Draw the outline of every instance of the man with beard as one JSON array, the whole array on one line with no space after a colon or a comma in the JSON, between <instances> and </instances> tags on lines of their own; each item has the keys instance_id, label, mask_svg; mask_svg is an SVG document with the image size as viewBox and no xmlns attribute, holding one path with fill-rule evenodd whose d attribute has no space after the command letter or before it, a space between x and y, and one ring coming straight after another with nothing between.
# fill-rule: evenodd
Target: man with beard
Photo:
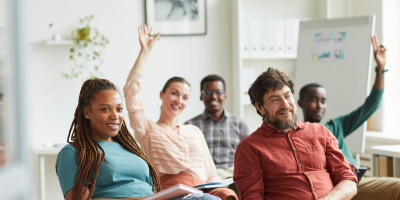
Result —
<instances>
[{"instance_id":1,"label":"man with beard","mask_svg":"<svg viewBox=\"0 0 400 200\"><path fill-rule=\"evenodd\" d=\"M386 58L385 54L386 50L383 46L378 44L376 36L371 37L374 50L374 57L377 64L375 80L373 88L370 94L362 105L355 110L345 115L332 119L327 122L321 123L329 129L339 141L339 147L347 159L351 164L354 171L357 174L356 163L352 155L345 142L344 138L351 134L367 120L379 107L383 95L384 87L384 73L388 70L385 70ZM400 199L400 179L392 177L364 177L357 185L358 193L352 200L361 200L378 199L383 200L388 199ZM327 94L325 89L320 84L314 83L310 83L301 88L299 96L298 104L302 109L305 122L311 122L320 123L323 117L327 108Z\"/></svg>"},{"instance_id":2,"label":"man with beard","mask_svg":"<svg viewBox=\"0 0 400 200\"><path fill-rule=\"evenodd\" d=\"M262 116L263 122L259 128L239 144L235 156L234 182L238 188L242 199L351 199L357 192L356 183L357 179L345 157L338 148L338 141L326 127L320 124L296 121L296 105L293 97L294 89L294 81L281 71L270 68L259 76L251 86L248 92L252 103L255 107L258 114Z\"/></svg>"},{"instance_id":3,"label":"man with beard","mask_svg":"<svg viewBox=\"0 0 400 200\"><path fill-rule=\"evenodd\" d=\"M217 75L208 75L202 79L200 87L201 91L200 100L204 101L205 108L204 112L186 122L187 123L192 124L200 128L203 133L218 171L219 177L224 178L230 177L233 175L234 155L238 145L243 138L249 135L249 128L243 120L228 112L223 106L223 104L227 97L225 92L226 90L225 82L223 78Z\"/></svg>"}]
</instances>

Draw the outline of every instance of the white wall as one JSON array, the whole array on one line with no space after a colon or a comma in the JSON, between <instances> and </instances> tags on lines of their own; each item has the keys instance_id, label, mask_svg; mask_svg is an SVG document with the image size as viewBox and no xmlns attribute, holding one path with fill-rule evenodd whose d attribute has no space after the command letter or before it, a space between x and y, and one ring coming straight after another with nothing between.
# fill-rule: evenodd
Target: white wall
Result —
<instances>
[{"instance_id":1,"label":"white wall","mask_svg":"<svg viewBox=\"0 0 400 200\"><path fill-rule=\"evenodd\" d=\"M69 46L49 46L38 43L51 38L52 33L48 27L49 23L54 23L54 31L60 33L64 39L70 38L71 31L81 17L94 14L93 25L111 40L107 47L103 65L101 70L106 78L112 81L122 90L124 83L140 49L138 41L137 27L145 22L144 0L70 0L66 1L42 0L29 0L28 5L28 33L29 49L28 53L29 97L27 114L30 132L28 134L33 146L39 146L49 142L54 143L66 143L67 135L77 103L82 80L67 80L61 76L62 71L67 73L72 63L68 58ZM161 103L158 95L166 80L173 76L181 76L187 79L192 85L192 96L189 101L189 105L178 120L182 122L202 112L204 107L199 99L200 91L200 82L203 77L211 73L222 75L226 80L228 88L228 99L226 103L227 109L231 110L231 101L229 97L231 93L231 81L230 20L230 0L208 0L207 5L207 36L162 37L150 56L143 83L143 90L142 97L146 103L148 117L153 120L157 120ZM54 170L55 157L50 156L46 163L46 174L47 199L62 199L61 191ZM34 199L38 199L38 182L34 182ZM36 173L39 169L34 169Z\"/></svg>"},{"instance_id":2,"label":"white wall","mask_svg":"<svg viewBox=\"0 0 400 200\"><path fill-rule=\"evenodd\" d=\"M399 19L400 15L399 13L400 7L399 1L385 0L352 0L350 6L352 15L367 15L376 14L376 27L375 29L379 40L387 49L387 61L386 68L390 70L385 76L385 90L382 102L382 106L374 113L372 122L374 130L381 131L387 134L395 133L399 133L400 127L397 125L399 118L396 114L400 112L400 89L400 81L397 77L400 72L399 66L400 60L398 53L400 50L400 40L398 36L400 32L400 25L398 20L393 21L393 19ZM375 74L373 66L372 76L372 80L375 80Z\"/></svg>"},{"instance_id":3,"label":"white wall","mask_svg":"<svg viewBox=\"0 0 400 200\"><path fill-rule=\"evenodd\" d=\"M69 46L48 46L37 43L50 38L52 33L48 27L48 23L54 23L54 29L65 38L69 37L71 30L82 16L94 14L93 25L110 39L109 43L101 70L104 74L104 78L109 79L122 89L129 71L135 60L140 48L138 41L137 27L145 22L144 0L116 0L112 1L102 0L74 0L64 1L42 0L32 0L27 3L29 8L28 21L28 39L30 43L29 56L29 109L27 113L29 121L30 133L33 145L40 145L47 142L65 143L69 127L72 121L82 80L66 80L61 76L61 72L67 72L72 63L68 58ZM182 122L201 112L204 107L200 99L199 82L206 74L215 73L222 75L230 86L231 81L230 66L229 0L213 0L207 2L207 19L208 32L206 36L162 37L152 53L145 72L142 97L146 102L149 119L158 120L160 104L159 92L167 79L173 76L181 76L187 79L192 85L192 97L187 108L178 120ZM229 98L226 106L230 109L230 103Z\"/></svg>"},{"instance_id":4,"label":"white wall","mask_svg":"<svg viewBox=\"0 0 400 200\"><path fill-rule=\"evenodd\" d=\"M400 75L400 59L399 55L400 49L400 26L399 22L400 16L399 9L400 11L400 2L398 1L383 0L382 13L383 23L382 27L383 31L383 36L384 40L382 42L388 50L387 53L387 67L389 71L385 76L385 91L383 99L383 107L382 128L383 132L394 133L399 136L400 128L398 125L400 119L398 115L400 112L400 80L397 75Z\"/></svg>"}]
</instances>

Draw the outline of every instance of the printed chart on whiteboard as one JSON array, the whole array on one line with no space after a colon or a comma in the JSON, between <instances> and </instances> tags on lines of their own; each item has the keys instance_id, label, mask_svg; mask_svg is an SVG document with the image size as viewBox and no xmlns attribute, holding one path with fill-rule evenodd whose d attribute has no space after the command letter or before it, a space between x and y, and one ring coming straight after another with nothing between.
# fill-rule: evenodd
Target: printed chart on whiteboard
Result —
<instances>
[{"instance_id":1,"label":"printed chart on whiteboard","mask_svg":"<svg viewBox=\"0 0 400 200\"><path fill-rule=\"evenodd\" d=\"M315 34L314 46L313 59L315 61L317 61L321 59L344 59L345 52L343 51L345 50L346 32L321 32Z\"/></svg>"}]
</instances>

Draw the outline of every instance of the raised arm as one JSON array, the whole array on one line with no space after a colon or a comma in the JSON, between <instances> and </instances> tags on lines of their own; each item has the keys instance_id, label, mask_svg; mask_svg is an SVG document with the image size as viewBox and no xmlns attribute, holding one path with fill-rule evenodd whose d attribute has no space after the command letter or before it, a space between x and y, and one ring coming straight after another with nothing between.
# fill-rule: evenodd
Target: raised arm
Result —
<instances>
[{"instance_id":1,"label":"raised arm","mask_svg":"<svg viewBox=\"0 0 400 200\"><path fill-rule=\"evenodd\" d=\"M149 55L152 49L155 45L161 33L156 34L153 38L152 33L152 28L148 33L146 25L142 25L138 27L139 41L141 48L139 54L127 78L126 83L123 89L126 102L126 105L129 116L130 124L134 130L135 134L139 140L138 136L144 136L146 132L146 123L147 119L145 115L144 105L140 98L139 94L141 90L142 73Z\"/></svg>"},{"instance_id":2,"label":"raised arm","mask_svg":"<svg viewBox=\"0 0 400 200\"><path fill-rule=\"evenodd\" d=\"M376 34L370 38L373 46L374 56L374 58L377 64L377 68L375 68L379 71L381 71L385 69L386 61L386 50L384 46L378 43ZM374 86L376 89L380 89L380 90L384 89L384 74L382 73L376 73L376 76Z\"/></svg>"},{"instance_id":3,"label":"raised arm","mask_svg":"<svg viewBox=\"0 0 400 200\"><path fill-rule=\"evenodd\" d=\"M130 72L126 83L124 89L124 93L126 89L131 87L132 81L133 72L135 71L141 73L142 73L143 70L146 62L151 51L160 35L160 33L158 33L153 37L152 29L151 27L149 33L146 25L142 25L138 27L139 41L141 48L141 49L137 58Z\"/></svg>"},{"instance_id":4,"label":"raised arm","mask_svg":"<svg viewBox=\"0 0 400 200\"><path fill-rule=\"evenodd\" d=\"M343 136L345 137L351 134L369 118L379 107L382 97L384 86L384 74L377 72L375 77L374 88L369 95L363 105L362 105L355 110L350 113L335 119L337 120L334 125L328 123L328 125L336 129L341 128L343 132ZM371 41L373 48L374 54L374 58L377 64L376 68L379 72L385 69L386 61L386 50L383 45L380 45L377 40L377 36L375 35L371 37ZM336 132L335 130L331 132Z\"/></svg>"},{"instance_id":5,"label":"raised arm","mask_svg":"<svg viewBox=\"0 0 400 200\"><path fill-rule=\"evenodd\" d=\"M132 71L142 72L148 57L149 56L151 51L160 35L160 33L158 33L153 37L152 29L151 27L149 32L147 29L147 25L142 25L138 27L139 39L141 49L134 65L130 73L131 75Z\"/></svg>"}]
</instances>

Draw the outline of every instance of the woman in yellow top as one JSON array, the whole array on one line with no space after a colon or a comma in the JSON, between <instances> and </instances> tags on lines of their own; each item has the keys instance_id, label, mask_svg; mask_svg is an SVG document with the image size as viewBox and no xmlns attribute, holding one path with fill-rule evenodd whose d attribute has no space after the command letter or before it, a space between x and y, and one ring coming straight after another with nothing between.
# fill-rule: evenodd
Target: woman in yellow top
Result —
<instances>
[{"instance_id":1,"label":"woman in yellow top","mask_svg":"<svg viewBox=\"0 0 400 200\"><path fill-rule=\"evenodd\" d=\"M160 98L162 101L161 112L159 120L155 122L148 120L145 114L145 107L139 95L141 91L141 85L145 63L160 34L159 33L152 37L152 30L148 31L146 25L138 27L141 50L133 67L130 72L124 87L124 94L126 101L131 126L134 130L135 136L145 153L158 171L162 187L167 188L180 183L191 186L220 180L217 174L216 168L209 151L202 132L196 126L179 124L177 122L177 116L186 108L190 94L190 85L186 80L180 77L173 77L168 80L160 93ZM235 192L227 188L219 188L208 193L218 196L222 199L237 199Z\"/></svg>"}]
</instances>

